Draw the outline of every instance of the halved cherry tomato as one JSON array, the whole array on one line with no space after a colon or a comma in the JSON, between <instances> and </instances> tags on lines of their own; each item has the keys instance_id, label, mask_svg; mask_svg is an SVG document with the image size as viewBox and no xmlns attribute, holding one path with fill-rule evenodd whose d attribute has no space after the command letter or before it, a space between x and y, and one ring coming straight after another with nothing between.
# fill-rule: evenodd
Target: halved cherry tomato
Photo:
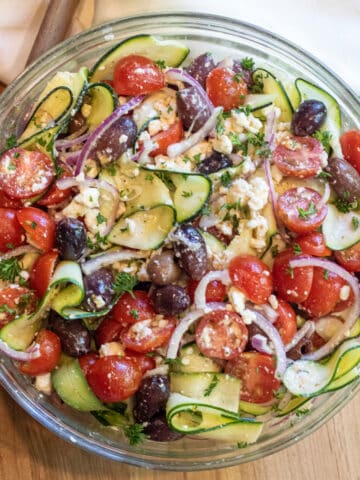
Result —
<instances>
[{"instance_id":1,"label":"halved cherry tomato","mask_svg":"<svg viewBox=\"0 0 360 480\"><path fill-rule=\"evenodd\" d=\"M119 339L120 333L123 328L123 324L116 320L111 313L103 319L100 324L97 328L95 332L95 341L98 348L102 345Z\"/></svg>"},{"instance_id":2,"label":"halved cherry tomato","mask_svg":"<svg viewBox=\"0 0 360 480\"><path fill-rule=\"evenodd\" d=\"M3 190L0 190L0 208L7 208L18 209L22 207L23 203L18 199L12 198L7 195L6 194Z\"/></svg>"},{"instance_id":3,"label":"halved cherry tomato","mask_svg":"<svg viewBox=\"0 0 360 480\"><path fill-rule=\"evenodd\" d=\"M85 376L86 378L88 374L92 365L94 365L96 361L99 357L96 353L92 352L89 353L84 355L78 358L78 359L80 366Z\"/></svg>"},{"instance_id":4,"label":"halved cherry tomato","mask_svg":"<svg viewBox=\"0 0 360 480\"><path fill-rule=\"evenodd\" d=\"M210 357L228 360L238 357L245 349L248 339L248 331L241 317L237 313L224 310L216 310L204 315L201 319L196 329L195 337L197 346L202 354Z\"/></svg>"},{"instance_id":5,"label":"halved cherry tomato","mask_svg":"<svg viewBox=\"0 0 360 480\"><path fill-rule=\"evenodd\" d=\"M129 350L141 353L146 353L152 351L166 343L170 338L172 333L175 328L176 324L175 320L171 319L161 318L161 316L156 316L156 317L145 319L147 320L142 320L130 325L120 333L120 337L123 344Z\"/></svg>"},{"instance_id":6,"label":"halved cherry tomato","mask_svg":"<svg viewBox=\"0 0 360 480\"><path fill-rule=\"evenodd\" d=\"M221 282L217 280L212 280L214 281L209 282L206 289L206 302L223 302L226 296L226 286ZM194 300L194 295L197 287L200 282L195 280L190 279L187 287L190 298L192 303Z\"/></svg>"},{"instance_id":7,"label":"halved cherry tomato","mask_svg":"<svg viewBox=\"0 0 360 480\"><path fill-rule=\"evenodd\" d=\"M151 59L140 55L129 55L122 58L115 64L113 80L115 90L118 95L132 95L147 94L158 90L164 87L165 83L165 78L163 73Z\"/></svg>"},{"instance_id":8,"label":"halved cherry tomato","mask_svg":"<svg viewBox=\"0 0 360 480\"><path fill-rule=\"evenodd\" d=\"M294 310L291 305L280 298L278 298L278 306L276 310L278 317L275 321L274 326L278 331L284 344L288 343L292 340L295 335L297 331L297 326L296 315Z\"/></svg>"},{"instance_id":9,"label":"halved cherry tomato","mask_svg":"<svg viewBox=\"0 0 360 480\"><path fill-rule=\"evenodd\" d=\"M27 234L28 242L32 244L41 250L47 252L53 248L55 237L55 222L53 218L45 212L35 207L27 207L19 210L17 213L17 218L21 226L23 227Z\"/></svg>"},{"instance_id":10,"label":"halved cherry tomato","mask_svg":"<svg viewBox=\"0 0 360 480\"><path fill-rule=\"evenodd\" d=\"M360 242L353 245L353 246L343 250L335 251L334 253L336 261L347 270L351 272L360 272Z\"/></svg>"},{"instance_id":11,"label":"halved cherry tomato","mask_svg":"<svg viewBox=\"0 0 360 480\"><path fill-rule=\"evenodd\" d=\"M290 249L282 252L277 255L274 262L272 274L273 274L274 289L281 298L289 302L296 303L300 303L306 300L309 295L313 280L313 267L309 267L291 268L289 264L290 260L295 259L296 255Z\"/></svg>"},{"instance_id":12,"label":"halved cherry tomato","mask_svg":"<svg viewBox=\"0 0 360 480\"><path fill-rule=\"evenodd\" d=\"M26 238L25 237L24 232L17 218L17 211L13 209L7 208L0 208L0 252L6 252L25 243Z\"/></svg>"},{"instance_id":13,"label":"halved cherry tomato","mask_svg":"<svg viewBox=\"0 0 360 480\"><path fill-rule=\"evenodd\" d=\"M113 318L118 322L124 324L129 324L148 319L156 315L152 305L152 303L146 291L136 290L131 294L127 292L122 295L112 311Z\"/></svg>"},{"instance_id":14,"label":"halved cherry tomato","mask_svg":"<svg viewBox=\"0 0 360 480\"><path fill-rule=\"evenodd\" d=\"M241 380L241 392L240 399L246 401L256 403L262 403L270 401L274 398L274 393L280 388L280 381L274 377L275 369L275 363L273 358L268 355L256 352L244 352L237 358L228 362L225 368L225 372L238 378Z\"/></svg>"},{"instance_id":15,"label":"halved cherry tomato","mask_svg":"<svg viewBox=\"0 0 360 480\"><path fill-rule=\"evenodd\" d=\"M158 133L152 137L152 141L153 141L158 145L156 149L152 150L149 155L153 157L160 154L165 155L167 154L167 149L171 144L179 142L183 137L184 133L182 124L180 120L177 120L166 129Z\"/></svg>"},{"instance_id":16,"label":"halved cherry tomato","mask_svg":"<svg viewBox=\"0 0 360 480\"><path fill-rule=\"evenodd\" d=\"M72 191L72 188L61 190L57 187L55 182L41 199L37 201L37 204L43 206L51 206L56 205L62 202L68 198ZM58 165L62 171L58 178L59 179L70 177L73 175L69 167L65 164Z\"/></svg>"},{"instance_id":17,"label":"halved cherry tomato","mask_svg":"<svg viewBox=\"0 0 360 480\"><path fill-rule=\"evenodd\" d=\"M23 363L20 367L21 372L30 375L38 375L50 372L55 368L60 358L61 352L61 343L59 337L53 332L49 330L41 330L36 338L36 342L39 346L40 350L40 356L37 358Z\"/></svg>"},{"instance_id":18,"label":"halved cherry tomato","mask_svg":"<svg viewBox=\"0 0 360 480\"><path fill-rule=\"evenodd\" d=\"M340 137L340 141L343 154L345 159L360 173L360 130L351 130L346 132Z\"/></svg>"},{"instance_id":19,"label":"halved cherry tomato","mask_svg":"<svg viewBox=\"0 0 360 480\"><path fill-rule=\"evenodd\" d=\"M278 213L281 220L291 231L298 233L307 233L312 231L319 227L323 222L327 214L328 209L326 204L321 204L321 195L314 190L306 187L300 187L296 188L293 188L286 191L278 197L277 206Z\"/></svg>"},{"instance_id":20,"label":"halved cherry tomato","mask_svg":"<svg viewBox=\"0 0 360 480\"><path fill-rule=\"evenodd\" d=\"M244 103L245 96L247 95L247 85L246 83L239 73L234 73L231 69L219 67L211 71L206 80L206 90L210 99L215 106L222 106L225 112L238 107Z\"/></svg>"},{"instance_id":21,"label":"halved cherry tomato","mask_svg":"<svg viewBox=\"0 0 360 480\"><path fill-rule=\"evenodd\" d=\"M315 256L322 257L326 257L331 255L332 251L326 246L324 237L321 232L310 232L310 233L300 236L294 241L294 253L300 253ZM295 251L299 249L302 251Z\"/></svg>"},{"instance_id":22,"label":"halved cherry tomato","mask_svg":"<svg viewBox=\"0 0 360 480\"><path fill-rule=\"evenodd\" d=\"M16 317L24 313L31 313L35 310L37 301L35 294L27 288L15 285L4 288L0 290L0 328L11 321Z\"/></svg>"},{"instance_id":23,"label":"halved cherry tomato","mask_svg":"<svg viewBox=\"0 0 360 480\"><path fill-rule=\"evenodd\" d=\"M150 370L154 369L156 366L156 362L154 358L147 355L136 352L135 351L125 350L125 356L133 361L138 364L143 374Z\"/></svg>"},{"instance_id":24,"label":"halved cherry tomato","mask_svg":"<svg viewBox=\"0 0 360 480\"><path fill-rule=\"evenodd\" d=\"M229 273L232 283L245 294L248 299L254 303L259 304L266 303L273 289L271 272L265 263L256 257L251 255L241 255L231 259L229 266Z\"/></svg>"},{"instance_id":25,"label":"halved cherry tomato","mask_svg":"<svg viewBox=\"0 0 360 480\"><path fill-rule=\"evenodd\" d=\"M312 137L292 137L287 141L287 145L280 144L275 149L272 157L275 164L284 175L305 178L312 177L318 174L322 166L322 158L324 151L320 142L316 139Z\"/></svg>"},{"instance_id":26,"label":"halved cherry tomato","mask_svg":"<svg viewBox=\"0 0 360 480\"><path fill-rule=\"evenodd\" d=\"M42 298L45 294L48 287L53 274L58 256L57 251L51 251L38 257L34 264L30 273L30 284L31 288L35 291L39 298Z\"/></svg>"},{"instance_id":27,"label":"halved cherry tomato","mask_svg":"<svg viewBox=\"0 0 360 480\"><path fill-rule=\"evenodd\" d=\"M35 197L43 193L50 185L54 177L54 168L52 159L47 155L41 152L33 151L29 151L16 147L4 153L0 158L0 188L9 196L13 198L26 198Z\"/></svg>"},{"instance_id":28,"label":"halved cherry tomato","mask_svg":"<svg viewBox=\"0 0 360 480\"><path fill-rule=\"evenodd\" d=\"M94 363L90 362L86 367L86 378L94 394L103 402L116 402L124 400L133 395L139 388L142 376L142 372L138 362L126 357L122 357L116 355L97 358Z\"/></svg>"}]
</instances>

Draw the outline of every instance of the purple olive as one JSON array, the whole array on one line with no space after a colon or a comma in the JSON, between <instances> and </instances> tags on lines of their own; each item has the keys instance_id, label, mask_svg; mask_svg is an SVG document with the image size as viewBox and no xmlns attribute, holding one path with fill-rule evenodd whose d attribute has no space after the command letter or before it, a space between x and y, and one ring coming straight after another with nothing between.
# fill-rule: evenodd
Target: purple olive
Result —
<instances>
[{"instance_id":1,"label":"purple olive","mask_svg":"<svg viewBox=\"0 0 360 480\"><path fill-rule=\"evenodd\" d=\"M191 129L192 133L198 131L205 123L211 115L210 109L208 105L195 87L188 87L178 92L176 96L178 113L183 125L184 129L187 130Z\"/></svg>"},{"instance_id":2,"label":"purple olive","mask_svg":"<svg viewBox=\"0 0 360 480\"><path fill-rule=\"evenodd\" d=\"M180 267L194 280L200 280L205 275L207 268L207 262L208 262L206 245L204 239L196 228L189 224L181 224L175 231L173 235L173 242L175 255L179 260Z\"/></svg>"},{"instance_id":3,"label":"purple olive","mask_svg":"<svg viewBox=\"0 0 360 480\"><path fill-rule=\"evenodd\" d=\"M55 245L59 252L59 255L62 259L76 261L80 259L84 253L86 248L86 231L82 222L74 218L65 218L57 222L55 234Z\"/></svg>"},{"instance_id":4,"label":"purple olive","mask_svg":"<svg viewBox=\"0 0 360 480\"><path fill-rule=\"evenodd\" d=\"M294 112L291 125L293 133L297 136L306 136L311 135L315 132L322 126L326 119L327 113L327 109L324 103L320 101L316 100L307 100L302 102L296 111Z\"/></svg>"},{"instance_id":5,"label":"purple olive","mask_svg":"<svg viewBox=\"0 0 360 480\"><path fill-rule=\"evenodd\" d=\"M197 167L198 171L206 175L213 173L225 168L233 166L232 160L227 156L221 153L214 151L210 156L205 158L204 160L199 163Z\"/></svg>"},{"instance_id":6,"label":"purple olive","mask_svg":"<svg viewBox=\"0 0 360 480\"><path fill-rule=\"evenodd\" d=\"M154 289L151 295L151 297L154 307L156 313L168 316L177 315L181 313L187 309L190 305L190 298L186 290L182 287L178 285L168 285L160 287Z\"/></svg>"},{"instance_id":7,"label":"purple olive","mask_svg":"<svg viewBox=\"0 0 360 480\"><path fill-rule=\"evenodd\" d=\"M168 377L164 375L154 375L152 376L146 377L142 380L139 388L135 395L135 403L133 411L134 417L136 421L141 423L149 420L163 409L165 408L170 392L170 387Z\"/></svg>"},{"instance_id":8,"label":"purple olive","mask_svg":"<svg viewBox=\"0 0 360 480\"><path fill-rule=\"evenodd\" d=\"M201 84L205 89L206 79L210 72L212 70L216 67L211 53L207 52L199 56L193 60L189 67L186 68L186 71Z\"/></svg>"},{"instance_id":9,"label":"purple olive","mask_svg":"<svg viewBox=\"0 0 360 480\"><path fill-rule=\"evenodd\" d=\"M97 311L106 308L112 301L114 297L113 284L113 277L110 271L105 268L101 268L90 275L84 277L85 297L84 303L85 307L89 311Z\"/></svg>"},{"instance_id":10,"label":"purple olive","mask_svg":"<svg viewBox=\"0 0 360 480\"><path fill-rule=\"evenodd\" d=\"M167 422L165 413L160 413L147 421L144 428L144 432L151 440L156 441L163 442L174 441L182 438L182 434L173 430L169 427Z\"/></svg>"},{"instance_id":11,"label":"purple olive","mask_svg":"<svg viewBox=\"0 0 360 480\"><path fill-rule=\"evenodd\" d=\"M86 354L91 350L91 335L89 331L82 322L81 320L66 320L53 311L52 310L47 327L59 336L63 352L71 356L76 357Z\"/></svg>"}]
</instances>

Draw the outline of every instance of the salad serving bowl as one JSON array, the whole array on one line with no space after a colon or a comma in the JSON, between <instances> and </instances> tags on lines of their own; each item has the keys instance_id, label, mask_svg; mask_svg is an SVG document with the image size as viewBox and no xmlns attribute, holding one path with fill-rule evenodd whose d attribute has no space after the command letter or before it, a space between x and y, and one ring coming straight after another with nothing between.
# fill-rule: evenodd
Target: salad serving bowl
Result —
<instances>
[{"instance_id":1,"label":"salad serving bowl","mask_svg":"<svg viewBox=\"0 0 360 480\"><path fill-rule=\"evenodd\" d=\"M83 66L91 67L103 53L122 40L137 34L154 34L166 39L183 41L190 49L191 58L210 50L218 61L226 57L246 56L254 58L256 63L264 66L269 65L281 76L302 77L330 92L340 105L344 130L360 128L359 110L360 101L347 85L331 71L306 52L271 33L254 26L226 18L216 16L189 13L173 14L162 13L121 19L97 27L67 40L43 56L14 81L0 97L0 120L2 127L0 134L0 144L4 145L6 140L17 128L48 80L59 71L76 71ZM173 442L157 442L147 441L132 447L123 434L115 429L105 428L87 413L78 412L62 404L56 395L46 396L34 388L29 377L23 376L9 358L0 356L0 382L18 404L39 422L58 436L91 452L102 455L110 459L144 467L172 470L191 471L225 467L251 461L273 453L289 446L314 431L330 418L352 398L360 388L360 381L356 380L340 390L321 395L314 400L311 410L304 415L292 415L276 418L267 423L257 443L248 446L231 444L218 440L186 438Z\"/></svg>"}]
</instances>

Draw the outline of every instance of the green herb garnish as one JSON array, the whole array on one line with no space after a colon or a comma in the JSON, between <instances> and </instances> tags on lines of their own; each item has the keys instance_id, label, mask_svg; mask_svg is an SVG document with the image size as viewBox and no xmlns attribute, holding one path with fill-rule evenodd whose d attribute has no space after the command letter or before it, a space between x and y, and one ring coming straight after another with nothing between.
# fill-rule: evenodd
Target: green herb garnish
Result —
<instances>
[{"instance_id":1,"label":"green herb garnish","mask_svg":"<svg viewBox=\"0 0 360 480\"><path fill-rule=\"evenodd\" d=\"M122 295L123 293L128 292L134 298L133 290L135 286L138 282L137 276L124 272L120 272L116 277L114 282L113 287L114 292L118 295Z\"/></svg>"},{"instance_id":2,"label":"green herb garnish","mask_svg":"<svg viewBox=\"0 0 360 480\"><path fill-rule=\"evenodd\" d=\"M145 435L143 431L144 428L142 424L136 423L135 424L129 425L123 428L124 433L127 438L129 439L129 443L133 446L143 442L145 438Z\"/></svg>"},{"instance_id":3,"label":"green herb garnish","mask_svg":"<svg viewBox=\"0 0 360 480\"><path fill-rule=\"evenodd\" d=\"M98 225L103 224L101 223L105 223L107 222L107 218L105 217L99 212L96 218Z\"/></svg>"},{"instance_id":4,"label":"green herb garnish","mask_svg":"<svg viewBox=\"0 0 360 480\"><path fill-rule=\"evenodd\" d=\"M18 277L21 270L18 260L14 257L8 259L0 261L0 279L2 280L6 280L12 283L14 282L16 277Z\"/></svg>"},{"instance_id":5,"label":"green herb garnish","mask_svg":"<svg viewBox=\"0 0 360 480\"><path fill-rule=\"evenodd\" d=\"M310 202L307 210L305 210L302 208L297 206L298 213L299 218L303 219L304 220L308 220L308 217L317 213L319 211L315 208L315 204L312 202Z\"/></svg>"},{"instance_id":6,"label":"green herb garnish","mask_svg":"<svg viewBox=\"0 0 360 480\"><path fill-rule=\"evenodd\" d=\"M249 57L244 57L241 62L241 66L245 69L249 70L253 70L255 65L253 58Z\"/></svg>"}]
</instances>

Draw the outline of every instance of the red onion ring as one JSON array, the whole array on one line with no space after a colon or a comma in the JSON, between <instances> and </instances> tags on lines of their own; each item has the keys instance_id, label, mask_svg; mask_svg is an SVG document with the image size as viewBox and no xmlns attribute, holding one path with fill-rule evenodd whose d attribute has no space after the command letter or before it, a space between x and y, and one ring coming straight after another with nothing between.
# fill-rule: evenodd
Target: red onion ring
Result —
<instances>
[{"instance_id":1,"label":"red onion ring","mask_svg":"<svg viewBox=\"0 0 360 480\"><path fill-rule=\"evenodd\" d=\"M272 108L272 109L267 116L267 119L265 127L264 135L264 139L268 142L268 146L271 151L273 151L275 147L275 133L277 116L275 108Z\"/></svg>"},{"instance_id":2,"label":"red onion ring","mask_svg":"<svg viewBox=\"0 0 360 480\"><path fill-rule=\"evenodd\" d=\"M318 205L318 209L319 209L323 206L326 205L330 197L331 192L330 187L328 182L325 182L324 187L324 192L322 197Z\"/></svg>"},{"instance_id":3,"label":"red onion ring","mask_svg":"<svg viewBox=\"0 0 360 480\"><path fill-rule=\"evenodd\" d=\"M196 89L211 111L215 108L213 105L207 94L199 82L188 73L184 70L175 68L171 68L166 71L165 75L167 83L172 83L175 81L181 81L190 85Z\"/></svg>"},{"instance_id":4,"label":"red onion ring","mask_svg":"<svg viewBox=\"0 0 360 480\"><path fill-rule=\"evenodd\" d=\"M289 261L289 266L292 268L312 266L315 267L319 267L334 273L346 281L354 292L354 302L350 309L343 325L328 342L317 350L308 354L303 355L301 359L308 360L320 360L332 352L348 334L360 315L360 296L359 283L357 279L343 268L337 264L324 258L308 257L299 257Z\"/></svg>"},{"instance_id":5,"label":"red onion ring","mask_svg":"<svg viewBox=\"0 0 360 480\"><path fill-rule=\"evenodd\" d=\"M255 334L251 339L251 344L253 348L261 353L264 353L272 355L274 353L271 347L268 345L266 337L260 334Z\"/></svg>"},{"instance_id":6,"label":"red onion ring","mask_svg":"<svg viewBox=\"0 0 360 480\"><path fill-rule=\"evenodd\" d=\"M230 283L230 279L229 275L228 270L214 270L216 271L211 271L206 274L200 281L195 291L194 296L194 304L196 308L205 311L208 307L206 300L206 291L208 284L212 281L217 280L221 281L224 285L228 285Z\"/></svg>"},{"instance_id":7,"label":"red onion ring","mask_svg":"<svg viewBox=\"0 0 360 480\"><path fill-rule=\"evenodd\" d=\"M125 261L133 259L137 259L146 258L147 254L143 252L139 251L132 250L126 249L120 249L116 251L106 252L97 256L82 264L81 267L85 275L89 275L96 271L104 266L111 265L116 262L121 261Z\"/></svg>"},{"instance_id":8,"label":"red onion ring","mask_svg":"<svg viewBox=\"0 0 360 480\"><path fill-rule=\"evenodd\" d=\"M262 311L265 316L271 323L275 323L278 318L279 314L269 305L268 304L265 304L261 305L254 307L256 309Z\"/></svg>"},{"instance_id":9,"label":"red onion ring","mask_svg":"<svg viewBox=\"0 0 360 480\"><path fill-rule=\"evenodd\" d=\"M172 359L176 358L180 343L183 336L190 326L201 317L204 315L204 311L198 309L189 312L182 318L176 327L170 339L167 351L167 358Z\"/></svg>"},{"instance_id":10,"label":"red onion ring","mask_svg":"<svg viewBox=\"0 0 360 480\"><path fill-rule=\"evenodd\" d=\"M297 332L291 341L286 344L285 347L285 351L287 352L291 350L293 348L306 336L310 336L314 333L315 329L315 325L313 321L307 320L304 324Z\"/></svg>"},{"instance_id":11,"label":"red onion ring","mask_svg":"<svg viewBox=\"0 0 360 480\"><path fill-rule=\"evenodd\" d=\"M38 358L40 355L40 349L39 344L34 343L25 351L18 351L13 349L7 345L4 341L0 340L0 351L2 352L10 358L20 361L29 361Z\"/></svg>"},{"instance_id":12,"label":"red onion ring","mask_svg":"<svg viewBox=\"0 0 360 480\"><path fill-rule=\"evenodd\" d=\"M69 148L80 143L84 142L89 138L90 134L89 132L84 133L84 134L74 138L69 139L69 138L60 139L55 141L55 148L58 149L63 149Z\"/></svg>"},{"instance_id":13,"label":"red onion ring","mask_svg":"<svg viewBox=\"0 0 360 480\"><path fill-rule=\"evenodd\" d=\"M0 256L0 261L19 256L29 253L36 253L40 251L35 247L31 245L23 245L7 252Z\"/></svg>"}]
</instances>

